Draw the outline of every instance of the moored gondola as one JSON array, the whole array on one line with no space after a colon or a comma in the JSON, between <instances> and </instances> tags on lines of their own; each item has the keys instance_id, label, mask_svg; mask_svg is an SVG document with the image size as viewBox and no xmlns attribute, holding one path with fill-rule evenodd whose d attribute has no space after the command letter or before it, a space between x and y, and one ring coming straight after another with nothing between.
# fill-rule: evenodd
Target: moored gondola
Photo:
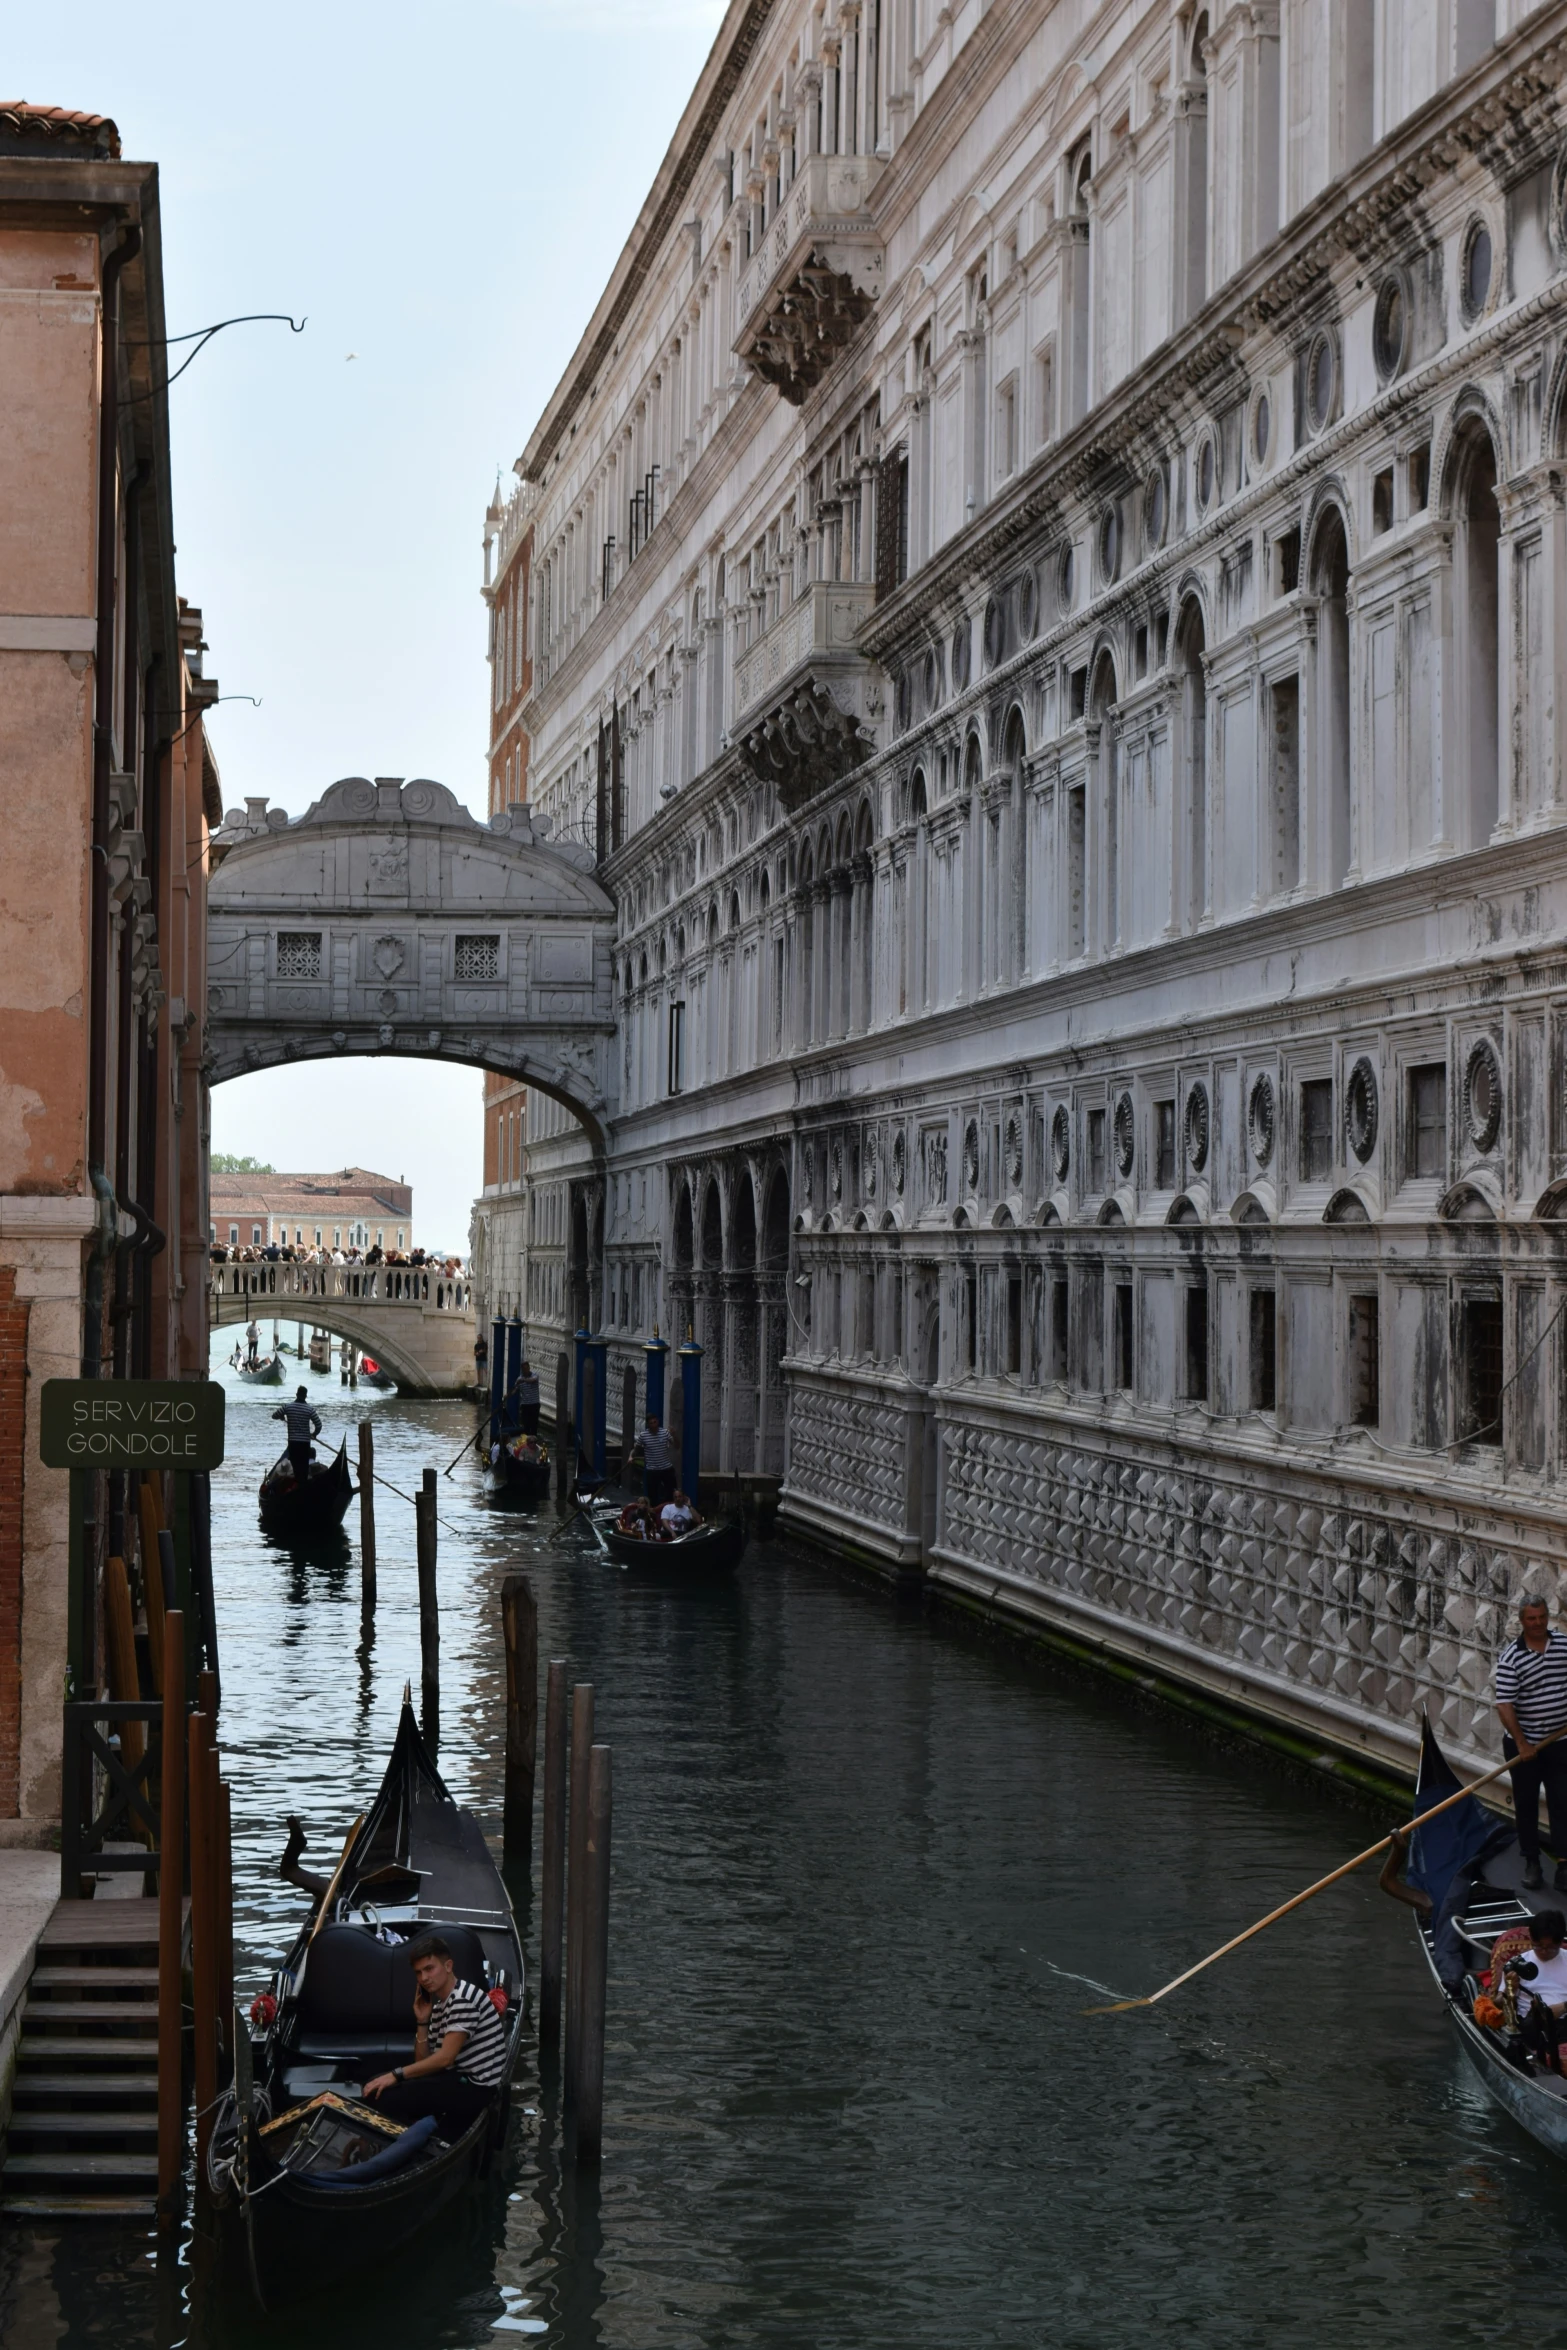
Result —
<instances>
[{"instance_id":1,"label":"moored gondola","mask_svg":"<svg viewBox=\"0 0 1567 2350\"><path fill-rule=\"evenodd\" d=\"M450 1797L424 1744L405 1696L394 1748L379 1792L274 1982L252 2010L260 2031L239 2050L234 2089L218 2117L209 2169L228 2241L264 2310L273 2310L394 2260L475 2184L503 2138L522 2019L523 1957L507 1893L476 1819ZM360 2094L367 2082L414 2057L413 1976L406 1953L412 1937L434 1930L448 1946L457 1977L489 1995L504 2025L505 2061L500 2083L482 2111L460 2124L431 2115L399 2127Z\"/></svg>"},{"instance_id":2,"label":"moored gondola","mask_svg":"<svg viewBox=\"0 0 1567 2350\"><path fill-rule=\"evenodd\" d=\"M606 1554L618 1564L639 1573L671 1581L719 1578L735 1571L748 1545L748 1532L743 1523L731 1521L701 1526L669 1541L641 1538L620 1533L613 1525L595 1521L595 1531Z\"/></svg>"},{"instance_id":3,"label":"moored gondola","mask_svg":"<svg viewBox=\"0 0 1567 2350\"><path fill-rule=\"evenodd\" d=\"M300 1540L340 1526L355 1491L348 1466L345 1441L331 1462L312 1462L310 1474L301 1487L286 1453L274 1465L261 1484L259 1495L261 1519L267 1531Z\"/></svg>"}]
</instances>

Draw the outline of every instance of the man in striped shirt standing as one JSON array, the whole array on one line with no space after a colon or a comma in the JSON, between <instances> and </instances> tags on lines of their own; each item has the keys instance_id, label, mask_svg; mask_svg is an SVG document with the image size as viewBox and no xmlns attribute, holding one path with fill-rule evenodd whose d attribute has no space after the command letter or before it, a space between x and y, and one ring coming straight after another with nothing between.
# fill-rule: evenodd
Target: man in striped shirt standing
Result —
<instances>
[{"instance_id":1,"label":"man in striped shirt standing","mask_svg":"<svg viewBox=\"0 0 1567 2350\"><path fill-rule=\"evenodd\" d=\"M1551 1846L1557 1860L1553 1881L1556 1890L1567 1891L1567 1738L1539 1751L1542 1741L1567 1725L1567 1637L1550 1628L1547 1604L1532 1597L1520 1605L1520 1635L1503 1652L1497 1663L1495 1687L1506 1758L1517 1761L1511 1775L1518 1841L1525 1864L1523 1882L1531 1891L1543 1886L1538 1819L1540 1792L1545 1791Z\"/></svg>"},{"instance_id":2,"label":"man in striped shirt standing","mask_svg":"<svg viewBox=\"0 0 1567 2350\"><path fill-rule=\"evenodd\" d=\"M409 1943L407 1953L417 1983L413 2005L416 2028L414 2060L367 2082L363 2092L391 2117L404 2122L432 2112L450 2127L461 2129L492 2104L505 2072L506 2034L497 2011L485 1989L458 1979L449 1946L437 1933L423 1933Z\"/></svg>"}]
</instances>

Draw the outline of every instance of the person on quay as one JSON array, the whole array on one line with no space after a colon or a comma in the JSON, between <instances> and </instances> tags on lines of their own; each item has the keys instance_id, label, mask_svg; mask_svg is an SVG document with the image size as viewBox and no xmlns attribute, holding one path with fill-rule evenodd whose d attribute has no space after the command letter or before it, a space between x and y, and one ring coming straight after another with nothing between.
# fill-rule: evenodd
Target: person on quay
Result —
<instances>
[{"instance_id":1,"label":"person on quay","mask_svg":"<svg viewBox=\"0 0 1567 2350\"><path fill-rule=\"evenodd\" d=\"M449 1946L437 1933L424 1933L411 1940L406 1952L414 1973L415 2054L411 2061L366 2082L363 2093L391 2117L406 2122L428 2113L461 2128L490 2106L505 2074L506 2033L496 2008L483 1988L458 1979Z\"/></svg>"},{"instance_id":2,"label":"person on quay","mask_svg":"<svg viewBox=\"0 0 1567 2350\"><path fill-rule=\"evenodd\" d=\"M253 1319L247 1324L245 1333L247 1345L246 1367L254 1368L258 1362L259 1340L260 1335L258 1323Z\"/></svg>"},{"instance_id":3,"label":"person on quay","mask_svg":"<svg viewBox=\"0 0 1567 2350\"><path fill-rule=\"evenodd\" d=\"M1543 1885L1538 1816L1542 1787L1546 1798L1551 1848L1555 1857L1554 1889L1567 1892L1567 1738L1540 1750L1552 1733L1567 1727L1567 1636L1550 1628L1548 1606L1541 1598L1526 1598L1520 1606L1520 1634L1502 1653L1496 1666L1495 1695L1503 1732L1503 1753L1514 1766L1511 1775L1518 1843L1524 1863L1523 1885L1533 1891Z\"/></svg>"},{"instance_id":4,"label":"person on quay","mask_svg":"<svg viewBox=\"0 0 1567 2350\"><path fill-rule=\"evenodd\" d=\"M1538 1912L1528 1920L1529 1952L1517 1967L1516 1993L1520 2032L1524 2045L1543 2058L1550 2070L1561 2070L1561 2049L1567 2034L1567 1951L1562 1946L1567 1937L1567 1919L1559 1909Z\"/></svg>"},{"instance_id":5,"label":"person on quay","mask_svg":"<svg viewBox=\"0 0 1567 2350\"><path fill-rule=\"evenodd\" d=\"M307 1387L302 1385L297 1388L295 1400L278 1407L271 1416L285 1423L287 1435L287 1455L299 1485L303 1486L309 1477L313 1437L321 1432L323 1424L319 1415L309 1403Z\"/></svg>"},{"instance_id":6,"label":"person on quay","mask_svg":"<svg viewBox=\"0 0 1567 2350\"><path fill-rule=\"evenodd\" d=\"M521 1363L517 1389L517 1400L520 1429L525 1435L537 1435L541 1406L540 1381L525 1358Z\"/></svg>"},{"instance_id":7,"label":"person on quay","mask_svg":"<svg viewBox=\"0 0 1567 2350\"><path fill-rule=\"evenodd\" d=\"M643 1445L645 1491L650 1502L660 1508L671 1500L675 1490L674 1440L656 1413L646 1415Z\"/></svg>"}]
</instances>

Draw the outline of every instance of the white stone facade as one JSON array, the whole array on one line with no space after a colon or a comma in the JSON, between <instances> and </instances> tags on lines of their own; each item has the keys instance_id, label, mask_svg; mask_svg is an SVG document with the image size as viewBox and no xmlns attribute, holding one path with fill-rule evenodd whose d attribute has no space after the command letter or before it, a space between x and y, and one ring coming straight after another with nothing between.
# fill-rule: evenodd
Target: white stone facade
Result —
<instances>
[{"instance_id":1,"label":"white stone facade","mask_svg":"<svg viewBox=\"0 0 1567 2350\"><path fill-rule=\"evenodd\" d=\"M1489 1671L1511 1602L1560 1578L1567 1177L1567 797L1560 718L1567 586L1567 9L1488 0L1302 0L1195 7L735 1L617 272L518 467L532 538L529 793L564 832L595 844L618 908L616 1094L602 1151L533 1095L523 1180L484 1204L538 1355L585 1314L633 1358L654 1324L707 1345L706 1459L782 1473L793 1519L866 1555L1147 1660L1343 1744L1407 1760L1424 1702L1457 1751L1490 1750Z\"/></svg>"}]
</instances>

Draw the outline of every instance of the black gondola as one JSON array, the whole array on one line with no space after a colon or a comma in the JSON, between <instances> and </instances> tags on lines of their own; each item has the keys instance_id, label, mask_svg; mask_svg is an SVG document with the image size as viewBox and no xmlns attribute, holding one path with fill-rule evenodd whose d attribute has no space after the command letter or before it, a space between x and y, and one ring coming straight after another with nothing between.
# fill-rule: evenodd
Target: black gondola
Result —
<instances>
[{"instance_id":1,"label":"black gondola","mask_svg":"<svg viewBox=\"0 0 1567 2350\"><path fill-rule=\"evenodd\" d=\"M269 2311L391 2261L473 2186L504 2137L523 2009L523 1955L508 1896L476 1818L450 1797L426 1748L406 1698L380 1793L356 1829L312 1922L301 1930L271 1989L275 2012L254 2039L242 2036L234 2087L217 2117L208 2172L226 2236L263 2308ZM358 2095L365 2081L413 2057L413 1978L404 1953L408 1939L432 1928L447 1942L459 1977L492 1994L506 2026L506 2068L489 2109L450 2134L422 2120L399 2130Z\"/></svg>"},{"instance_id":2,"label":"black gondola","mask_svg":"<svg viewBox=\"0 0 1567 2350\"><path fill-rule=\"evenodd\" d=\"M253 1365L240 1358L235 1358L234 1367L242 1380L248 1384L267 1385L278 1385L282 1383L284 1374L281 1354L275 1353L268 1358L260 1359Z\"/></svg>"},{"instance_id":3,"label":"black gondola","mask_svg":"<svg viewBox=\"0 0 1567 2350\"><path fill-rule=\"evenodd\" d=\"M674 1580L717 1578L735 1571L748 1545L748 1532L743 1523L730 1521L701 1526L670 1541L650 1540L619 1534L612 1524L595 1523L595 1530L606 1553L621 1566L663 1579Z\"/></svg>"},{"instance_id":4,"label":"black gondola","mask_svg":"<svg viewBox=\"0 0 1567 2350\"><path fill-rule=\"evenodd\" d=\"M531 1455L517 1455L504 1441L497 1452L492 1452L490 1471L492 1490L505 1492L508 1496L533 1500L547 1498L554 1469L547 1448L540 1444Z\"/></svg>"},{"instance_id":5,"label":"black gondola","mask_svg":"<svg viewBox=\"0 0 1567 2350\"><path fill-rule=\"evenodd\" d=\"M361 1356L358 1368L358 1376L361 1384L383 1391L396 1392L396 1381L374 1357Z\"/></svg>"},{"instance_id":6,"label":"black gondola","mask_svg":"<svg viewBox=\"0 0 1567 2350\"><path fill-rule=\"evenodd\" d=\"M287 1453L275 1464L261 1484L259 1495L262 1523L270 1532L302 1539L340 1526L355 1491L347 1462L346 1438L336 1457L328 1463L314 1462L303 1488L293 1476Z\"/></svg>"}]
</instances>

